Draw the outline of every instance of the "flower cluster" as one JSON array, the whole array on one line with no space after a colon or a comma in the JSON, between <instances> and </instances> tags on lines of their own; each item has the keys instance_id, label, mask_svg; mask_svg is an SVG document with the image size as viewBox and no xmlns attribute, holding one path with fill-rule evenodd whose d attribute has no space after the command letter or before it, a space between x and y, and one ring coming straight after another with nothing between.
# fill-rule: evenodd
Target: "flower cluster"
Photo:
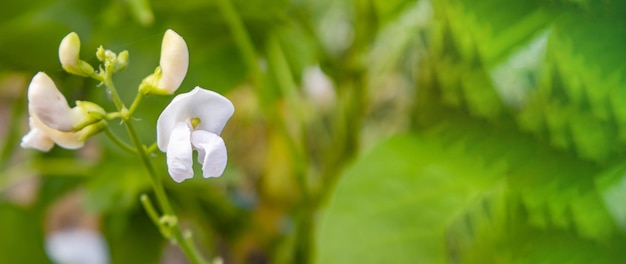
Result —
<instances>
[{"instance_id":1,"label":"flower cluster","mask_svg":"<svg viewBox=\"0 0 626 264\"><path fill-rule=\"evenodd\" d=\"M107 120L120 117L126 122L143 95L171 95L180 87L188 70L189 56L187 44L182 37L172 30L167 30L162 40L160 63L152 74L143 79L138 89L138 96L129 110L120 102L115 102L119 112L108 113L100 106L92 102L76 100L75 107L70 107L66 99L46 73L40 72L34 76L28 87L29 132L22 138L21 147L49 151L55 144L68 149L77 149L82 147L87 138L108 128ZM193 177L192 160L192 150L198 150L198 161L202 163L203 177L219 177L226 167L227 157L226 147L220 135L222 130L234 111L234 107L228 99L216 93L196 86L192 91L176 96L159 117L157 124L157 145L166 155L170 175L177 183ZM128 61L128 51L123 51L118 54L99 46L95 55L103 64L96 70L88 63L80 59L80 40L77 33L69 33L61 42L59 49L59 59L64 70L71 74L93 78L105 84L108 89L115 89L106 85L112 83L111 75L126 68Z\"/></svg>"}]
</instances>

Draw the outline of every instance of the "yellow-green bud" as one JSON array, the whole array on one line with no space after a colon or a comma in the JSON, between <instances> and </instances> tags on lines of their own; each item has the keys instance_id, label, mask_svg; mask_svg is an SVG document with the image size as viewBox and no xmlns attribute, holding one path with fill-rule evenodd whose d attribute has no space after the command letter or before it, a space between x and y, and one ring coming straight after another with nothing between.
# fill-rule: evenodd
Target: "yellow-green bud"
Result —
<instances>
[{"instance_id":1,"label":"yellow-green bud","mask_svg":"<svg viewBox=\"0 0 626 264\"><path fill-rule=\"evenodd\" d=\"M126 68L126 67L128 63L129 54L127 50L124 50L118 54L116 61L114 72L118 72Z\"/></svg>"}]
</instances>

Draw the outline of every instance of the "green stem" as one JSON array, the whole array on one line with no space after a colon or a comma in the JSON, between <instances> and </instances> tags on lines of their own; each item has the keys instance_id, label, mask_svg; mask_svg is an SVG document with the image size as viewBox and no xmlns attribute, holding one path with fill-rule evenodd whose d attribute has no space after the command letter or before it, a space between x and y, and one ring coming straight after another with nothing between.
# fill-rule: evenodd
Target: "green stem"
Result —
<instances>
[{"instance_id":1,"label":"green stem","mask_svg":"<svg viewBox=\"0 0 626 264\"><path fill-rule=\"evenodd\" d=\"M295 115L296 125L300 128L304 127L300 120L304 120L304 115L302 107L302 101L298 93L296 83L286 57L277 37L273 34L269 39L267 45L267 54L270 65L278 86L286 98L288 106ZM302 148L302 144L299 144L298 140L295 136L290 134L284 121L279 123L282 131L289 140L290 151L294 156L297 173L296 177L299 190L302 196L304 207L308 206L309 194L308 185L306 177L306 164Z\"/></svg>"},{"instance_id":2,"label":"green stem","mask_svg":"<svg viewBox=\"0 0 626 264\"><path fill-rule=\"evenodd\" d=\"M120 118L121 117L121 113L119 112L114 112L112 113L108 113L105 115L105 119L108 120L112 120L116 118Z\"/></svg>"},{"instance_id":3,"label":"green stem","mask_svg":"<svg viewBox=\"0 0 626 264\"><path fill-rule=\"evenodd\" d=\"M140 197L140 201L148 214L148 215L153 222L157 225L159 224L159 218L158 214L147 195L146 194L142 194Z\"/></svg>"},{"instance_id":4,"label":"green stem","mask_svg":"<svg viewBox=\"0 0 626 264\"><path fill-rule=\"evenodd\" d=\"M141 101L143 97L143 93L139 92L135 98L128 111L128 114L131 115L133 114Z\"/></svg>"},{"instance_id":5,"label":"green stem","mask_svg":"<svg viewBox=\"0 0 626 264\"><path fill-rule=\"evenodd\" d=\"M124 150L133 154L138 154L136 150L135 149L124 142L112 132L108 126L105 128L105 132L110 139L117 145Z\"/></svg>"},{"instance_id":6,"label":"green stem","mask_svg":"<svg viewBox=\"0 0 626 264\"><path fill-rule=\"evenodd\" d=\"M254 46L249 36L242 20L236 11L230 0L217 0L216 2L227 23L242 54L243 58L251 73L256 90L258 95L262 95L263 89L262 91L263 81L262 72L260 68L259 63Z\"/></svg>"},{"instance_id":7,"label":"green stem","mask_svg":"<svg viewBox=\"0 0 626 264\"><path fill-rule=\"evenodd\" d=\"M147 147L146 146L146 150L147 154L151 154L152 153L156 150L158 146L156 142L151 145Z\"/></svg>"},{"instance_id":8,"label":"green stem","mask_svg":"<svg viewBox=\"0 0 626 264\"><path fill-rule=\"evenodd\" d=\"M164 216L171 216L176 217L173 209L168 199L161 181L149 158L145 148L140 139L132 121L130 114L122 114L122 120L142 162L148 171L158 203L161 207ZM177 221L170 227L175 239L189 259L191 263L207 263L202 257L191 241L185 238L183 234L178 221ZM104 75L103 82L110 92L113 100L118 110L122 113L128 113L128 110L122 102L116 89L112 81L111 72L107 70Z\"/></svg>"},{"instance_id":9,"label":"green stem","mask_svg":"<svg viewBox=\"0 0 626 264\"><path fill-rule=\"evenodd\" d=\"M21 110L25 108L24 104L27 101L23 99L25 93L20 93L20 97L14 99L11 110L11 115L9 118L8 125L4 127L8 130L7 134L4 138L4 142L0 142L3 146L0 152L0 171L2 171L9 162L10 156L15 148L19 141L17 139L19 136L21 126L17 123L22 121L20 117L23 112Z\"/></svg>"}]
</instances>

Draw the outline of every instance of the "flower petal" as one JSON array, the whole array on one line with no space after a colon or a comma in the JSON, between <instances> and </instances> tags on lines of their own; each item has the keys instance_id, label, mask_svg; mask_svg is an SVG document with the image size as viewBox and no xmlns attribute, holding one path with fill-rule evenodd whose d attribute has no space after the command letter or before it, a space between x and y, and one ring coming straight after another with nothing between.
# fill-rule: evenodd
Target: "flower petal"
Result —
<instances>
[{"instance_id":1,"label":"flower petal","mask_svg":"<svg viewBox=\"0 0 626 264\"><path fill-rule=\"evenodd\" d=\"M202 164L203 174L204 178L215 177L219 177L223 172L227 163L227 152L225 144L221 137L213 133L201 130L197 130L192 133L191 138L192 145L198 152L198 162Z\"/></svg>"},{"instance_id":2,"label":"flower petal","mask_svg":"<svg viewBox=\"0 0 626 264\"><path fill-rule=\"evenodd\" d=\"M182 122L176 124L171 132L169 142L167 146L167 157L168 171L170 175L175 181L179 183L189 178L193 178L192 157L192 146L190 141L191 133L190 127L186 124Z\"/></svg>"},{"instance_id":3,"label":"flower petal","mask_svg":"<svg viewBox=\"0 0 626 264\"><path fill-rule=\"evenodd\" d=\"M219 135L228 120L232 115L234 111L234 106L228 99L221 95L209 90L204 89L200 87L196 87L193 91L176 96L160 115L157 122L157 143L161 151L166 151L172 131L176 123L181 122L189 123L192 118L200 118L200 124L194 129L199 130L204 130Z\"/></svg>"},{"instance_id":4,"label":"flower petal","mask_svg":"<svg viewBox=\"0 0 626 264\"><path fill-rule=\"evenodd\" d=\"M189 58L189 54L187 45L183 38L174 31L169 28L166 32L162 41L160 64L162 75L157 86L158 88L167 90L172 95L180 86L188 70Z\"/></svg>"},{"instance_id":5,"label":"flower petal","mask_svg":"<svg viewBox=\"0 0 626 264\"><path fill-rule=\"evenodd\" d=\"M43 123L52 128L63 131L72 131L74 123L77 121L76 118L80 118L75 111L72 111L67 102L65 97L60 92L50 77L46 74L42 72L38 72L33 78L29 85L28 92L29 108L32 114L36 115Z\"/></svg>"},{"instance_id":6,"label":"flower petal","mask_svg":"<svg viewBox=\"0 0 626 264\"><path fill-rule=\"evenodd\" d=\"M31 130L34 126L48 137L55 143L60 146L67 149L76 149L80 148L84 146L84 140L81 140L83 130L76 132L65 132L54 129L47 126L35 115L31 111L31 118L30 116L31 124Z\"/></svg>"},{"instance_id":7,"label":"flower petal","mask_svg":"<svg viewBox=\"0 0 626 264\"><path fill-rule=\"evenodd\" d=\"M53 147L54 143L42 130L38 129L34 122L30 117L29 122L31 130L23 137L20 146L23 148L31 148L46 152L50 150Z\"/></svg>"}]
</instances>

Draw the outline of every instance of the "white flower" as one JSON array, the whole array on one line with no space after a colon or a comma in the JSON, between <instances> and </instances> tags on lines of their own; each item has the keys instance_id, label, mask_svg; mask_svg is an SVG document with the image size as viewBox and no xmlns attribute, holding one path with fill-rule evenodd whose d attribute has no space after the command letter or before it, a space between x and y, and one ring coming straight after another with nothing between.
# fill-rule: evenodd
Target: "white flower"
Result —
<instances>
[{"instance_id":1,"label":"white flower","mask_svg":"<svg viewBox=\"0 0 626 264\"><path fill-rule=\"evenodd\" d=\"M203 178L214 177L219 177L225 169L227 161L227 151L224 142L220 136L221 131L234 111L234 106L228 99L216 93L196 86L192 91L176 96L159 117L157 123L157 141L159 149L166 153L169 174L178 183L193 177L192 158L192 150L198 150L198 162L202 164Z\"/></svg>"},{"instance_id":2,"label":"white flower","mask_svg":"<svg viewBox=\"0 0 626 264\"><path fill-rule=\"evenodd\" d=\"M183 38L174 31L170 29L168 29L163 37L161 51L160 64L155 71L155 72L144 79L142 87L144 93L149 94L172 94L178 89L186 75L188 69L189 59L189 54L187 45Z\"/></svg>"},{"instance_id":3,"label":"white flower","mask_svg":"<svg viewBox=\"0 0 626 264\"><path fill-rule=\"evenodd\" d=\"M330 108L334 104L336 100L335 90L334 85L332 81L321 69L318 65L309 67L304 70L302 83L303 83L305 93L308 98L317 105L326 109Z\"/></svg>"},{"instance_id":4,"label":"white flower","mask_svg":"<svg viewBox=\"0 0 626 264\"><path fill-rule=\"evenodd\" d=\"M109 253L108 247L104 238L101 234L88 229L77 228L75 229L56 231L46 237L45 244L45 249L47 254L54 263L65 264L79 263L86 264L104 264L109 263Z\"/></svg>"},{"instance_id":5,"label":"white flower","mask_svg":"<svg viewBox=\"0 0 626 264\"><path fill-rule=\"evenodd\" d=\"M21 146L24 148L32 148L44 151L50 150L55 143L67 149L76 149L82 147L86 138L90 135L100 130L103 124L99 122L105 113L103 109L93 103L77 101L77 107L70 108L65 98L58 90L54 83L49 76L42 72L38 72L33 78L29 86L28 90L29 112L30 116L29 120L30 132L22 138Z\"/></svg>"}]
</instances>

